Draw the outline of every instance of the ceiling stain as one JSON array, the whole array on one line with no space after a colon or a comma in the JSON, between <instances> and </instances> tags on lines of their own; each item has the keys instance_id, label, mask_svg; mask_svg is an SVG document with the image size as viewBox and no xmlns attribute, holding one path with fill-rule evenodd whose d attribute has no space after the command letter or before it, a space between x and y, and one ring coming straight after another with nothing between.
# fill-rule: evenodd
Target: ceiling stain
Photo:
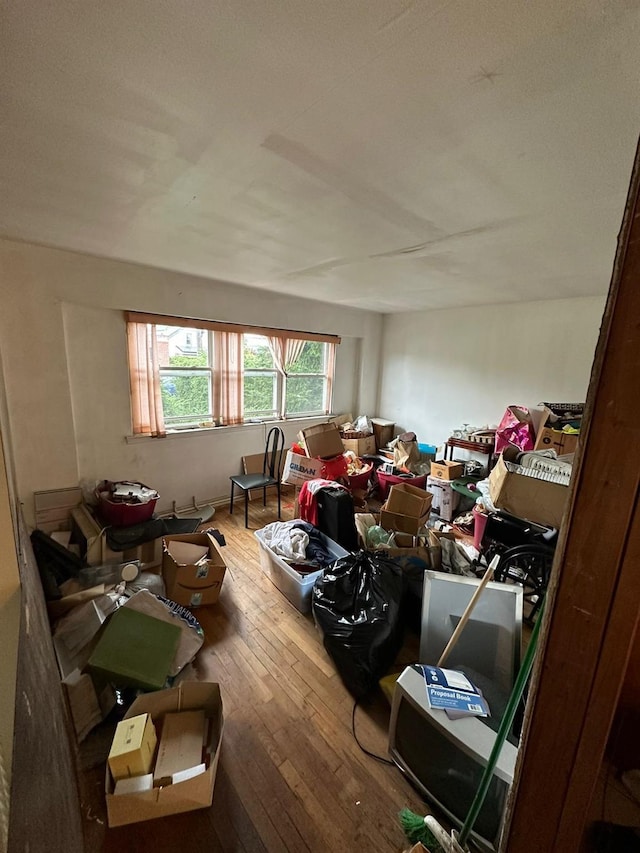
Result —
<instances>
[{"instance_id":1,"label":"ceiling stain","mask_svg":"<svg viewBox=\"0 0 640 853\"><path fill-rule=\"evenodd\" d=\"M423 236L430 233L433 237L442 235L442 231L432 222L405 208L384 192L359 180L351 170L334 164L320 157L299 143L279 134L269 134L262 143L262 147L289 162L348 198L356 205L374 212L382 218L400 228L408 230L418 236Z\"/></svg>"},{"instance_id":2,"label":"ceiling stain","mask_svg":"<svg viewBox=\"0 0 640 853\"><path fill-rule=\"evenodd\" d=\"M490 71L481 66L479 72L471 78L471 82L476 84L488 81L491 85L495 85L495 79L503 75L499 72L495 71Z\"/></svg>"}]
</instances>

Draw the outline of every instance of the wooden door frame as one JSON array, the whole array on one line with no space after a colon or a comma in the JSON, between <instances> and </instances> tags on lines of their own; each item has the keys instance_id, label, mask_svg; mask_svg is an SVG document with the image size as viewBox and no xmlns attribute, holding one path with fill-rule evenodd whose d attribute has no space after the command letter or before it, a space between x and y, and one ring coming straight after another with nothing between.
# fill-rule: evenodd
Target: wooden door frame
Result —
<instances>
[{"instance_id":1,"label":"wooden door frame","mask_svg":"<svg viewBox=\"0 0 640 853\"><path fill-rule=\"evenodd\" d=\"M556 554L541 646L533 676L531 693L513 792L500 849L506 853L568 853L579 850L587 838L589 806L607 742L638 621L640 602L640 387L640 148L636 156L616 254L612 279L593 366L585 416L586 426L582 433L567 513Z\"/></svg>"}]
</instances>

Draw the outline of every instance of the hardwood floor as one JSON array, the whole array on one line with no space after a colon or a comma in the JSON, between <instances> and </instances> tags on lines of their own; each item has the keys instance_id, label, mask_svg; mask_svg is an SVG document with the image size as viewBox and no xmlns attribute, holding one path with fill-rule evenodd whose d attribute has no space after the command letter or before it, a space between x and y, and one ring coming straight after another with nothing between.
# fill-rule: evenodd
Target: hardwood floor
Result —
<instances>
[{"instance_id":1,"label":"hardwood floor","mask_svg":"<svg viewBox=\"0 0 640 853\"><path fill-rule=\"evenodd\" d=\"M209 524L223 531L228 545L222 550L228 567L219 604L196 611L207 638L189 674L201 679L220 682L226 722L212 808L114 829L107 829L103 793L103 765L80 775L86 851L190 851L253 853L286 851L395 853L409 847L398 824L397 813L404 805L426 814L426 807L398 770L367 757L357 746L351 731L352 700L325 651L311 617L300 614L261 571L254 530L276 519L275 500L265 508L255 500L250 506L250 530L244 529L244 513L219 510ZM381 695L368 706L357 710L356 729L362 744L378 755L385 756L389 706ZM409 636L397 669L417 655L417 637ZM292 518L293 496L283 496L283 518Z\"/></svg>"}]
</instances>

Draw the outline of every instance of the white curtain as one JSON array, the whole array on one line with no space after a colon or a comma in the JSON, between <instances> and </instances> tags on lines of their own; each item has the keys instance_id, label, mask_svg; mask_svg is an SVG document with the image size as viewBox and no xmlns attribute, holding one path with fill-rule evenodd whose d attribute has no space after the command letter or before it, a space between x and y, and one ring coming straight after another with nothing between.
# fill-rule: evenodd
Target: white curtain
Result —
<instances>
[{"instance_id":1,"label":"white curtain","mask_svg":"<svg viewBox=\"0 0 640 853\"><path fill-rule=\"evenodd\" d=\"M283 391L281 401L281 408L280 417L284 419L286 412L286 379L291 368L299 358L307 341L298 338L268 337L267 341L274 360L275 367L283 377Z\"/></svg>"}]
</instances>

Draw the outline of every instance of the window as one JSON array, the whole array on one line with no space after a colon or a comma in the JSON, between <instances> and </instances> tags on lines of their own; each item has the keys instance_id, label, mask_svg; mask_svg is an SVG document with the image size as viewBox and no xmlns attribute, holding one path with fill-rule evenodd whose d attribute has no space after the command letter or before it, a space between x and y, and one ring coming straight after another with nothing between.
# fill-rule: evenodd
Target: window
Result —
<instances>
[{"instance_id":1,"label":"window","mask_svg":"<svg viewBox=\"0 0 640 853\"><path fill-rule=\"evenodd\" d=\"M212 333L204 330L172 326L156 325L156 332L163 414L166 427L192 426L213 421L213 369L211 361L212 348L210 338Z\"/></svg>"},{"instance_id":2,"label":"window","mask_svg":"<svg viewBox=\"0 0 640 853\"><path fill-rule=\"evenodd\" d=\"M329 410L328 391L328 344L315 341L306 341L297 359L288 369L286 378L285 411L286 415L300 415L321 413Z\"/></svg>"},{"instance_id":3,"label":"window","mask_svg":"<svg viewBox=\"0 0 640 853\"><path fill-rule=\"evenodd\" d=\"M255 334L245 334L243 353L244 383L244 420L319 414L330 410L330 386L329 343L293 339L291 347L281 346L272 338ZM286 362L288 356L294 360L290 363Z\"/></svg>"},{"instance_id":4,"label":"window","mask_svg":"<svg viewBox=\"0 0 640 853\"><path fill-rule=\"evenodd\" d=\"M243 399L245 420L264 418L275 418L279 411L280 387L279 375L276 369L273 356L266 337L252 334L245 334L243 348L244 394Z\"/></svg>"},{"instance_id":5,"label":"window","mask_svg":"<svg viewBox=\"0 0 640 853\"><path fill-rule=\"evenodd\" d=\"M339 337L313 335L308 340L302 333L265 329L199 320L182 321L177 318L126 312L133 427L134 434L162 437L167 431L216 424L230 425L250 421L328 413L330 408L336 344Z\"/></svg>"}]
</instances>

